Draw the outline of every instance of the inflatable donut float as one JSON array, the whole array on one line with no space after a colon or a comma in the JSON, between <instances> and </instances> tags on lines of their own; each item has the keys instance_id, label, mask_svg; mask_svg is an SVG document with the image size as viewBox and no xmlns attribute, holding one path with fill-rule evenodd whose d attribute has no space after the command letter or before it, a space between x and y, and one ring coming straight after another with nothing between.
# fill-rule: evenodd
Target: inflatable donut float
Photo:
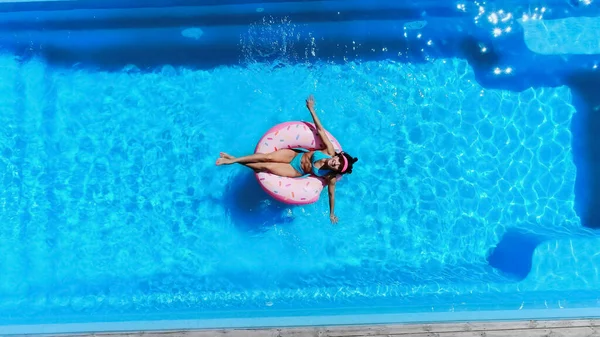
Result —
<instances>
[{"instance_id":1,"label":"inflatable donut float","mask_svg":"<svg viewBox=\"0 0 600 337\"><path fill-rule=\"evenodd\" d=\"M312 175L294 178L284 177L279 176L266 172L259 172L255 174L261 187L273 198L279 201L287 204L300 205L313 203L318 200L322 191L328 182L323 178ZM254 153L268 153L286 148L303 148L309 150L317 150L324 149L325 147L317 132L314 123L297 121L283 123L276 125L266 132L260 140L257 145ZM330 133L326 131L327 136L333 145L336 152L340 152L342 149L340 144Z\"/></svg>"}]
</instances>

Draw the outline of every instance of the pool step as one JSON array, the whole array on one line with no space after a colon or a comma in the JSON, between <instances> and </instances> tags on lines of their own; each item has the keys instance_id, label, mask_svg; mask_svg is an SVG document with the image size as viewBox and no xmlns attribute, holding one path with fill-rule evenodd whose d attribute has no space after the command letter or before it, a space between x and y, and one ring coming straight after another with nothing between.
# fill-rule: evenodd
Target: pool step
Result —
<instances>
[{"instance_id":1,"label":"pool step","mask_svg":"<svg viewBox=\"0 0 600 337\"><path fill-rule=\"evenodd\" d=\"M587 55L600 54L600 17L571 17L567 18L550 20L535 20L523 18L518 20L519 24L523 27L525 43L530 50L536 53L546 55L556 55L583 54Z\"/></svg>"},{"instance_id":2,"label":"pool step","mask_svg":"<svg viewBox=\"0 0 600 337\"><path fill-rule=\"evenodd\" d=\"M596 290L600 280L600 237L587 237L589 238L564 239L548 241L540 244L533 255L531 272L528 277L521 285L526 289L534 289L542 285L549 290L579 289L580 290Z\"/></svg>"}]
</instances>

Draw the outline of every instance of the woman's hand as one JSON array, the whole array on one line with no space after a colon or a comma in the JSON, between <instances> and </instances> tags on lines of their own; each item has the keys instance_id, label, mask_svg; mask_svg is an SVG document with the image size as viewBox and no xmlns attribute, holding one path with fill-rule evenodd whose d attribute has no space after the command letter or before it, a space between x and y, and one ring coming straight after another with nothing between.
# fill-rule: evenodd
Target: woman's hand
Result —
<instances>
[{"instance_id":1,"label":"woman's hand","mask_svg":"<svg viewBox=\"0 0 600 337\"><path fill-rule=\"evenodd\" d=\"M313 95L311 95L307 98L306 103L306 105L310 112L314 111L314 105L315 103Z\"/></svg>"},{"instance_id":2,"label":"woman's hand","mask_svg":"<svg viewBox=\"0 0 600 337\"><path fill-rule=\"evenodd\" d=\"M337 224L338 220L338 218L335 214L331 214L330 216L330 220L332 223L333 224Z\"/></svg>"}]
</instances>

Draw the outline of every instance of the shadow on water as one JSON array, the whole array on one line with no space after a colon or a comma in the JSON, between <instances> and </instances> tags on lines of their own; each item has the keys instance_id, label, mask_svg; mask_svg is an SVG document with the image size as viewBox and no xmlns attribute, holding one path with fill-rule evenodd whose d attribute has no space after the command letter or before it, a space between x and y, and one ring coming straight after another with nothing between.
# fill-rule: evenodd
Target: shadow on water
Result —
<instances>
[{"instance_id":1,"label":"shadow on water","mask_svg":"<svg viewBox=\"0 0 600 337\"><path fill-rule=\"evenodd\" d=\"M496 246L490 252L487 259L490 266L498 270L511 279L515 281L520 281L526 278L531 271L533 255L536 248L543 240L541 237L530 234L522 233L513 229L509 229L504 235Z\"/></svg>"},{"instance_id":2,"label":"shadow on water","mask_svg":"<svg viewBox=\"0 0 600 337\"><path fill-rule=\"evenodd\" d=\"M483 72L487 72L497 65L500 59L500 56L491 41L483 41L473 36L467 36L459 40L458 45L459 50L458 55L466 59L476 72L480 71ZM484 45L486 49L486 53L481 51Z\"/></svg>"},{"instance_id":3,"label":"shadow on water","mask_svg":"<svg viewBox=\"0 0 600 337\"><path fill-rule=\"evenodd\" d=\"M175 67L184 67L194 70L209 70L221 66L244 66L249 63L260 62L270 63L281 59L283 55L276 53L267 56L261 55L257 59L245 60L245 56L241 54L241 47L237 45L219 45L210 47L212 53L205 53L207 46L201 45L171 43L166 42L159 44L111 46L97 46L93 48L62 47L50 45L45 45L41 51L32 52L21 48L12 48L11 52L18 54L23 62L33 57L42 57L46 62L55 67L68 68L73 67L95 69L112 72L119 72L133 65L141 72L152 72L167 64ZM362 43L361 48L351 53L334 43L320 45L318 60L304 54L311 46L307 43L298 43L293 46L286 47L285 63L292 64L305 64L309 61L326 61L331 64L343 65L353 61L378 61L398 58L394 52L385 52L373 53L372 50L381 50L386 47L395 50L404 50L403 56L398 60L402 62L423 63L427 62L424 54L418 51L424 46L424 41L409 41L399 40L394 43L383 41L366 41Z\"/></svg>"},{"instance_id":4,"label":"shadow on water","mask_svg":"<svg viewBox=\"0 0 600 337\"><path fill-rule=\"evenodd\" d=\"M288 206L273 199L261 188L253 173L244 171L235 178L231 180L236 182L230 185L225 196L225 206L229 213L234 223L239 229L253 233L265 231L275 225L286 224L294 219L287 215Z\"/></svg>"},{"instance_id":5,"label":"shadow on water","mask_svg":"<svg viewBox=\"0 0 600 337\"><path fill-rule=\"evenodd\" d=\"M573 145L574 161L577 168L577 174L575 192L576 210L580 217L583 225L589 228L600 229L600 139L596 136L600 128L600 74L596 72L582 72L570 76L567 81L573 92L573 100L577 112L574 116L572 121Z\"/></svg>"},{"instance_id":6,"label":"shadow on water","mask_svg":"<svg viewBox=\"0 0 600 337\"><path fill-rule=\"evenodd\" d=\"M76 64L80 67L86 67L108 71L121 71L131 65L135 65L140 71L152 71L167 64L177 67L181 66L193 69L211 69L223 65L239 65L239 48L235 46L216 46L211 48L211 53L214 57L206 56L202 58L198 55L205 55L205 47L189 45L185 46L178 45L168 46L153 45L143 46L132 45L128 46L98 48L87 50L68 49L49 46L40 54L48 63L55 66L68 68Z\"/></svg>"}]
</instances>

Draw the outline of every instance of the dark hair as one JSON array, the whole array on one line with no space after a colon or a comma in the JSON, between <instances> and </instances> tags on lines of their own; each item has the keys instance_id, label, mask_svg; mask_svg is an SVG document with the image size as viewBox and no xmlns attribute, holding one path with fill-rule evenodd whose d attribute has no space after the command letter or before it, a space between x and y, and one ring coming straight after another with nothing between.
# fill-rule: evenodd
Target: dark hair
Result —
<instances>
[{"instance_id":1,"label":"dark hair","mask_svg":"<svg viewBox=\"0 0 600 337\"><path fill-rule=\"evenodd\" d=\"M352 173L353 165L354 163L358 161L358 158L353 157L347 153L345 152L340 152L335 155L346 157L344 158L348 161L348 166L345 172L339 172L343 174L348 174Z\"/></svg>"}]
</instances>

